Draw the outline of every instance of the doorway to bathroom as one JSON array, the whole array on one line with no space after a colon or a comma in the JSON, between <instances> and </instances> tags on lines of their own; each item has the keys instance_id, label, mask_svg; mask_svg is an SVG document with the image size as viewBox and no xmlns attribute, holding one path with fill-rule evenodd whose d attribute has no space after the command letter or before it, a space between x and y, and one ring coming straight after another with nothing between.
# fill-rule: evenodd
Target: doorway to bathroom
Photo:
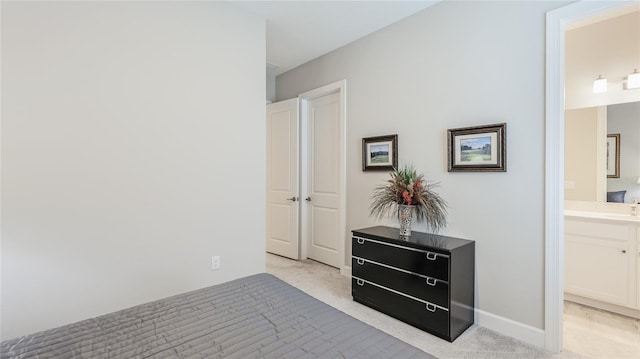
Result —
<instances>
[{"instance_id":1,"label":"doorway to bathroom","mask_svg":"<svg viewBox=\"0 0 640 359\"><path fill-rule=\"evenodd\" d=\"M571 246L565 246L564 236L565 226L565 189L576 189L578 183L565 172L565 147L569 141L565 141L565 110L571 102L572 89L571 84L574 69L564 62L572 56L566 46L571 37L570 31L630 13L628 7L635 5L631 2L599 3L580 2L549 12L547 19L547 99L546 170L546 231L545 322L545 345L549 350L560 351L563 347L564 294L568 287L564 280L565 267L572 264L565 260L565 256L570 254ZM611 321L610 313L599 311L590 311L589 307L569 307L568 312L604 322ZM593 95L592 88L593 81L600 74L593 74L582 87L587 96ZM623 91L623 77L632 72L634 64L622 75L611 75L616 80L615 86L620 86L620 92ZM613 92L600 96L598 106L606 105L605 99L611 100ZM590 45L604 54L603 47L595 46L592 35ZM565 323L564 333L573 326L570 321ZM623 96L634 97L634 92L623 92ZM606 333L602 329L596 334L606 338ZM640 294L632 294L633 300L640 299ZM569 345L570 337L565 334L565 343ZM593 204L594 208L604 205ZM634 291L629 287L626 291ZM570 105L576 108L580 105ZM617 331L618 327L610 330ZM637 53L635 59L640 58ZM633 346L629 350L636 350Z\"/></svg>"}]
</instances>

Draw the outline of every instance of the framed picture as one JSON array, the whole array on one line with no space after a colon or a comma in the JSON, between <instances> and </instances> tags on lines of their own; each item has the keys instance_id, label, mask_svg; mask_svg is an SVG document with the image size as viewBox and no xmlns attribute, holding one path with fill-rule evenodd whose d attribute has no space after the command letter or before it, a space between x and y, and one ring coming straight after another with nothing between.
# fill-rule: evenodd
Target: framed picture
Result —
<instances>
[{"instance_id":1,"label":"framed picture","mask_svg":"<svg viewBox=\"0 0 640 359\"><path fill-rule=\"evenodd\" d=\"M372 137L362 139L362 171L389 171L397 167L397 134L384 136Z\"/></svg>"},{"instance_id":2,"label":"framed picture","mask_svg":"<svg viewBox=\"0 0 640 359\"><path fill-rule=\"evenodd\" d=\"M606 162L607 174L607 178L620 178L620 134L607 134L607 144L606 148L607 158Z\"/></svg>"},{"instance_id":3,"label":"framed picture","mask_svg":"<svg viewBox=\"0 0 640 359\"><path fill-rule=\"evenodd\" d=\"M462 128L448 130L448 172L506 172L506 123Z\"/></svg>"}]
</instances>

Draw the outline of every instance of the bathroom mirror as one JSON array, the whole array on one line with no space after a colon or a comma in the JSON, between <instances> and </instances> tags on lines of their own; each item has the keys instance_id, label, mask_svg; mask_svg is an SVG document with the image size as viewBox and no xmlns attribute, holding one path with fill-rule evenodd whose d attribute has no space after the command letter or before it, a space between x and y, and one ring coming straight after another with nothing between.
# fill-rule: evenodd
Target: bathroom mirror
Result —
<instances>
[{"instance_id":1,"label":"bathroom mirror","mask_svg":"<svg viewBox=\"0 0 640 359\"><path fill-rule=\"evenodd\" d=\"M566 129L565 134L565 199L577 201L618 202L622 200L626 203L631 203L634 197L640 198L640 186L637 182L640 177L640 101L603 106L567 110L565 114ZM617 153L619 159L618 176L607 176L607 168L615 163ZM617 146L613 147L611 140L614 134Z\"/></svg>"}]
</instances>

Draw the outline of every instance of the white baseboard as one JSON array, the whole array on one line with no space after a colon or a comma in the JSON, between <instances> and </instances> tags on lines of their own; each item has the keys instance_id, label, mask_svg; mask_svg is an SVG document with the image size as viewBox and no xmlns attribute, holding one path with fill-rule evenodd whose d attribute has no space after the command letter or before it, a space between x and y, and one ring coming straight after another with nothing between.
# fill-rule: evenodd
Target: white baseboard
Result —
<instances>
[{"instance_id":1,"label":"white baseboard","mask_svg":"<svg viewBox=\"0 0 640 359\"><path fill-rule=\"evenodd\" d=\"M351 278L352 273L352 269L351 267L343 266L342 267L340 270L340 274L349 278Z\"/></svg>"},{"instance_id":2,"label":"white baseboard","mask_svg":"<svg viewBox=\"0 0 640 359\"><path fill-rule=\"evenodd\" d=\"M483 311L476 308L475 313L475 324L494 331L507 336L515 338L528 344L543 348L545 347L545 334L544 330L537 328L506 318L498 316L494 314Z\"/></svg>"},{"instance_id":3,"label":"white baseboard","mask_svg":"<svg viewBox=\"0 0 640 359\"><path fill-rule=\"evenodd\" d=\"M603 310L608 311L635 318L640 319L640 309L636 309L617 305L604 302L580 296L565 292L564 297L565 301L568 301L585 305Z\"/></svg>"}]
</instances>

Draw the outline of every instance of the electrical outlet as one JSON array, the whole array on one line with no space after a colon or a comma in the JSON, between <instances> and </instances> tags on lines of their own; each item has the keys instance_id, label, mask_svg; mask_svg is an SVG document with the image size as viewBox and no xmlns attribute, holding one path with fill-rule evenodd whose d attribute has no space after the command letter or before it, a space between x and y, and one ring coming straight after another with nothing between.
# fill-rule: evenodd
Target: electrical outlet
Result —
<instances>
[{"instance_id":1,"label":"electrical outlet","mask_svg":"<svg viewBox=\"0 0 640 359\"><path fill-rule=\"evenodd\" d=\"M219 256L212 256L211 261L211 270L215 270L219 269L221 264Z\"/></svg>"}]
</instances>

